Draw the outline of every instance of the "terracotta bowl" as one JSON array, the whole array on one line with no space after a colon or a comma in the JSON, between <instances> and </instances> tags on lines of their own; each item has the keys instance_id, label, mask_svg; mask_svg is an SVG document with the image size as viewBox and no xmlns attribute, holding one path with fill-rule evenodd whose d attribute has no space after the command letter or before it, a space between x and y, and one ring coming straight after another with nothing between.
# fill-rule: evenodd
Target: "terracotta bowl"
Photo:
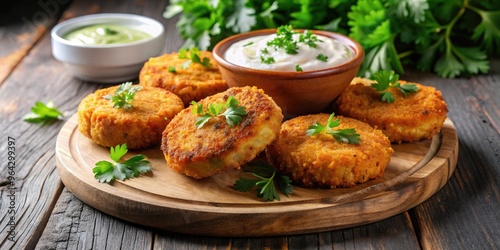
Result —
<instances>
[{"instance_id":1,"label":"terracotta bowl","mask_svg":"<svg viewBox=\"0 0 500 250\"><path fill-rule=\"evenodd\" d=\"M333 32L313 30L315 34L333 38L348 46L354 53L354 57L346 63L329 68L314 71L294 72L284 72L254 69L234 64L227 61L224 56L227 49L234 43L247 38L255 36L267 35L276 33L276 29L264 29L236 35L230 37L223 40L216 45L213 50L213 55L219 66L222 76L226 80L229 87L246 86L255 86L264 90L282 109L285 116L290 117L301 115L319 113L329 107L339 94L350 84L351 80L355 77L364 58L364 51L361 45L349 37Z\"/></svg>"}]
</instances>

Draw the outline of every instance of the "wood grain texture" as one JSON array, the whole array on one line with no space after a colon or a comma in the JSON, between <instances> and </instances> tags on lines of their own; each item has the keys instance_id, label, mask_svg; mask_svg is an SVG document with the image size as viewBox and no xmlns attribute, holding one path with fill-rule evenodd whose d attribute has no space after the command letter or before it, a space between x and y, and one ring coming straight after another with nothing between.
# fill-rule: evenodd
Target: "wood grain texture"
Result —
<instances>
[{"instance_id":1,"label":"wood grain texture","mask_svg":"<svg viewBox=\"0 0 500 250\"><path fill-rule=\"evenodd\" d=\"M5 141L8 136L16 139L16 170L14 184L16 188L16 196L15 214L8 213L9 207L6 198L6 192L3 188L8 181L7 171L0 171L0 183L2 183L2 202L0 206L0 225L7 225L10 215L15 216L16 226L16 232L15 241L8 240L8 232L2 227L0 234L0 248L11 249L33 248L42 233L57 198L62 189L62 184L56 171L54 155L55 137L63 122L57 122L49 126L42 127L24 122L22 117L29 112L35 100L47 101L56 100L56 105L66 112L76 108L73 98L78 97L78 88L64 88L69 82L60 78L65 73L57 71L60 65L51 59L50 41L47 35L30 51L30 55L26 56L0 88L0 135ZM6 147L4 142L1 149L1 155L6 155ZM62 90L54 91L53 87ZM41 83L40 79L45 79Z\"/></svg>"},{"instance_id":2,"label":"wood grain texture","mask_svg":"<svg viewBox=\"0 0 500 250\"><path fill-rule=\"evenodd\" d=\"M66 188L58 200L48 223L52 227L47 227L36 246L37 249L151 249L153 242L153 233L149 230L145 228L138 228L134 225L120 220L117 220L105 214L97 212L93 209L74 197ZM65 217L70 214L70 218Z\"/></svg>"},{"instance_id":3,"label":"wood grain texture","mask_svg":"<svg viewBox=\"0 0 500 250\"><path fill-rule=\"evenodd\" d=\"M64 10L67 6L67 1L37 1L22 0L18 1L3 1L0 5L0 86L9 75L13 70L29 52L33 47L49 30L57 21Z\"/></svg>"},{"instance_id":4,"label":"wood grain texture","mask_svg":"<svg viewBox=\"0 0 500 250\"><path fill-rule=\"evenodd\" d=\"M417 205L432 195L444 185L453 172L456 162L458 144L452 121L447 120L440 134L429 140L416 143L393 145L395 152L383 177L352 188L326 189L294 188L294 193L288 197L282 197L281 202L264 202L255 197L255 193L241 193L232 189L232 184L242 176L241 171L234 171L220 174L201 180L195 180L180 174L167 167L163 155L159 148L130 152L128 156L139 153L147 155L153 167L153 173L142 177L124 181L116 181L111 184L101 184L96 181L91 170L96 162L109 157L109 149L98 145L82 135L77 128L77 117L75 114L66 124L58 135L56 149L58 169L63 182L69 190L86 203L104 212L132 222L165 230L185 233L218 236L254 236L299 234L324 231L343 228L375 222L405 211ZM231 221L243 221L242 226Z\"/></svg>"}]
</instances>

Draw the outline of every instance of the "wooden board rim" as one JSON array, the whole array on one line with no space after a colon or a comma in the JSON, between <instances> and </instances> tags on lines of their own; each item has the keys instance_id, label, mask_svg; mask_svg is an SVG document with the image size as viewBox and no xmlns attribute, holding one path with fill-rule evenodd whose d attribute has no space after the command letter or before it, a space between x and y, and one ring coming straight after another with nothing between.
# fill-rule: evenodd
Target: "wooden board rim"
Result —
<instances>
[{"instance_id":1,"label":"wooden board rim","mask_svg":"<svg viewBox=\"0 0 500 250\"><path fill-rule=\"evenodd\" d=\"M91 171L82 171L74 155L83 155L79 148L73 148L73 153L68 149L72 147L71 141L80 135L77 128L77 119L76 115L67 121L58 135L56 147L57 168L63 182L72 193L85 203L107 214L135 223L164 230L193 234L216 236L258 236L281 235L316 232L343 228L375 222L403 212L423 202L440 189L452 175L456 165L458 154L458 140L453 123L447 119L441 133L433 138L431 143L435 148L430 157L419 166L405 172L405 175L398 180L390 179L392 185L373 185L360 189L362 195L349 195L340 198L326 198L295 202L261 202L254 204L222 203L215 201L207 201L199 202L188 199L184 200L147 193L146 197L143 191L129 186L127 182L116 182L112 185L98 183L94 178ZM384 209L378 208L380 203L384 203ZM240 221L232 225L226 221ZM406 197L406 192L412 192L410 196ZM357 207L365 208L360 211Z\"/></svg>"}]
</instances>

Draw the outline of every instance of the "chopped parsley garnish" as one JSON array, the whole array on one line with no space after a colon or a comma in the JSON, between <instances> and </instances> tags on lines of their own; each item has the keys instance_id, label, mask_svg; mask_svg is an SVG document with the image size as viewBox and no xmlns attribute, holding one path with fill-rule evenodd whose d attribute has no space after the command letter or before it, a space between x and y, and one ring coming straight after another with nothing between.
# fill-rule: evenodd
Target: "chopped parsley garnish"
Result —
<instances>
[{"instance_id":1,"label":"chopped parsley garnish","mask_svg":"<svg viewBox=\"0 0 500 250\"><path fill-rule=\"evenodd\" d=\"M286 25L278 27L276 34L276 38L268 42L267 41L267 46L270 46L275 48L276 49L284 49L287 54L297 54L299 48L296 41L293 38L293 34L295 34L291 25Z\"/></svg>"},{"instance_id":2,"label":"chopped parsley garnish","mask_svg":"<svg viewBox=\"0 0 500 250\"><path fill-rule=\"evenodd\" d=\"M324 133L332 135L337 142L341 143L345 143L354 144L358 145L360 141L360 135L353 128L341 129L334 130L334 128L340 125L340 119L334 119L334 112L329 117L326 126L324 126L316 122L312 125L307 128L306 135L308 136L312 136L317 134Z\"/></svg>"},{"instance_id":3,"label":"chopped parsley garnish","mask_svg":"<svg viewBox=\"0 0 500 250\"><path fill-rule=\"evenodd\" d=\"M114 163L107 161L101 161L97 162L92 170L96 179L102 183L109 183L116 179L123 180L139 176L141 174L149 172L152 168L149 161L145 160L147 157L141 154L136 155L121 163L120 160L128 151L127 146L128 145L124 144L123 145L119 145L110 148L110 157L114 162Z\"/></svg>"},{"instance_id":4,"label":"chopped parsley garnish","mask_svg":"<svg viewBox=\"0 0 500 250\"><path fill-rule=\"evenodd\" d=\"M203 105L196 102L197 101L192 101L191 104L193 106L192 111L195 114L199 115L195 123L198 128L202 128L211 118L219 116L225 116L226 120L230 127L233 127L237 125L242 121L243 117L247 115L245 106L240 106L238 100L233 96L229 96L225 104L219 103L213 104L209 104L207 110L204 110Z\"/></svg>"},{"instance_id":5,"label":"chopped parsley garnish","mask_svg":"<svg viewBox=\"0 0 500 250\"><path fill-rule=\"evenodd\" d=\"M297 34L293 29L292 25L284 25L277 28L276 35L274 39L267 42L266 45L275 49L276 50L282 49L288 54L298 54L299 50L298 43L305 43L308 47L316 48L318 42L323 42L311 31L307 30L302 34L300 34L298 40L294 39L294 34ZM267 64L271 64L275 62L274 58L261 56L261 62ZM320 58L318 54L318 60L326 61L327 57L321 54ZM261 49L261 54L269 54L268 48ZM296 71L302 71L297 69L301 67L296 67Z\"/></svg>"},{"instance_id":6,"label":"chopped parsley garnish","mask_svg":"<svg viewBox=\"0 0 500 250\"><path fill-rule=\"evenodd\" d=\"M322 42L322 41L318 39L318 38L312 31L308 30L307 30L302 34L300 34L299 38L299 42L305 43L306 44L310 47L315 48L317 47L317 42Z\"/></svg>"},{"instance_id":7,"label":"chopped parsley garnish","mask_svg":"<svg viewBox=\"0 0 500 250\"><path fill-rule=\"evenodd\" d=\"M178 53L178 57L181 59L191 59L187 61L182 65L182 69L187 69L191 64L192 63L197 63L203 66L208 68L211 67L210 59L207 57L201 58L201 54L199 49L195 47L189 50L189 57L188 54L188 50L184 48L181 48Z\"/></svg>"},{"instance_id":8,"label":"chopped parsley garnish","mask_svg":"<svg viewBox=\"0 0 500 250\"><path fill-rule=\"evenodd\" d=\"M293 187L291 184L291 180L286 176L277 173L275 169L269 163L262 161L252 161L243 166L243 170L247 173L249 173L258 179L241 178L236 181L233 185L234 189L241 192L246 192L256 187L257 197L261 198L266 201L272 201L276 200L280 201L280 197L277 191L275 184L277 182L280 189L285 195L290 195L293 191Z\"/></svg>"},{"instance_id":9,"label":"chopped parsley garnish","mask_svg":"<svg viewBox=\"0 0 500 250\"><path fill-rule=\"evenodd\" d=\"M248 43L243 45L243 47L249 46L255 43L253 42L248 42Z\"/></svg>"},{"instance_id":10,"label":"chopped parsley garnish","mask_svg":"<svg viewBox=\"0 0 500 250\"><path fill-rule=\"evenodd\" d=\"M316 59L321 60L319 61L327 62L328 58L329 57L325 55L321 53L317 55Z\"/></svg>"},{"instance_id":11,"label":"chopped parsley garnish","mask_svg":"<svg viewBox=\"0 0 500 250\"><path fill-rule=\"evenodd\" d=\"M169 66L168 68L168 72L175 73L176 73L176 68L173 66Z\"/></svg>"},{"instance_id":12,"label":"chopped parsley garnish","mask_svg":"<svg viewBox=\"0 0 500 250\"><path fill-rule=\"evenodd\" d=\"M274 57L266 57L268 58L261 56L260 58L262 63L269 64L271 64L275 62L275 61Z\"/></svg>"},{"instance_id":13,"label":"chopped parsley garnish","mask_svg":"<svg viewBox=\"0 0 500 250\"><path fill-rule=\"evenodd\" d=\"M136 93L137 92L143 88L140 86L134 86L131 82L128 82L121 84L113 95L107 95L102 98L109 100L112 100L114 104L114 108L123 108L127 110L133 107L132 104L134 98Z\"/></svg>"},{"instance_id":14,"label":"chopped parsley garnish","mask_svg":"<svg viewBox=\"0 0 500 250\"><path fill-rule=\"evenodd\" d=\"M44 125L46 125L56 120L63 119L64 116L62 112L57 109L52 101L49 101L46 105L42 102L38 101L34 103L36 104L31 108L31 113L28 114L23 117L23 120L30 123L34 123Z\"/></svg>"},{"instance_id":15,"label":"chopped parsley garnish","mask_svg":"<svg viewBox=\"0 0 500 250\"><path fill-rule=\"evenodd\" d=\"M297 64L296 66L295 64L295 68L297 72L301 72L304 70L300 67L301 66Z\"/></svg>"},{"instance_id":16,"label":"chopped parsley garnish","mask_svg":"<svg viewBox=\"0 0 500 250\"><path fill-rule=\"evenodd\" d=\"M381 99L383 102L392 103L396 100L393 95L389 90L389 88L398 88L403 94L405 98L409 93L414 93L418 91L418 87L414 84L405 84L403 85L398 82L400 76L392 71L379 71L374 73L372 79L376 81L376 83L372 83L372 87L381 94Z\"/></svg>"}]
</instances>

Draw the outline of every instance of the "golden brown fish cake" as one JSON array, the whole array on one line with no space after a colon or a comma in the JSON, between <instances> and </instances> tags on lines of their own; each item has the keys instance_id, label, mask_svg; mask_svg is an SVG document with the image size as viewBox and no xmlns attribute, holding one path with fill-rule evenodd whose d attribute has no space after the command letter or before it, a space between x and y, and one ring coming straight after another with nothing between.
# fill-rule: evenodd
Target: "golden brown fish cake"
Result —
<instances>
[{"instance_id":1,"label":"golden brown fish cake","mask_svg":"<svg viewBox=\"0 0 500 250\"><path fill-rule=\"evenodd\" d=\"M93 140L97 144L108 147L112 147L126 143L129 149L135 149L144 148L160 144L162 133L165 128L174 116L184 108L182 100L174 94L161 88L143 86L141 90L136 93L133 102L133 108L127 110L114 108L113 102L104 98L104 96L115 93L118 86L115 86L98 90L84 98L80 103L78 109L78 127L80 132L87 137Z\"/></svg>"},{"instance_id":2,"label":"golden brown fish cake","mask_svg":"<svg viewBox=\"0 0 500 250\"><path fill-rule=\"evenodd\" d=\"M317 122L325 126L330 115L326 114L314 114L294 118L284 122L278 137L266 150L268 161L280 172L286 175L294 182L305 187L321 187L326 188L349 187L383 176L386 168L394 151L388 138L379 130L372 127L365 123L351 118L336 116L341 121L339 126L333 129L354 128L360 136L360 141L359 145L336 142L332 135L323 133L312 136L306 136L307 128Z\"/></svg>"},{"instance_id":3,"label":"golden brown fish cake","mask_svg":"<svg viewBox=\"0 0 500 250\"><path fill-rule=\"evenodd\" d=\"M390 92L394 95L395 101L391 104L380 101L380 95L371 86L372 80L360 78L355 78L350 85L339 97L336 102L339 115L342 115L360 120L382 130L389 138L393 142L412 142L430 138L439 132L442 128L448 112L447 105L442 96L441 92L432 87L414 83L418 87L418 91L404 97L401 91L394 88L390 88ZM404 85L410 82L400 80L399 82Z\"/></svg>"},{"instance_id":4,"label":"golden brown fish cake","mask_svg":"<svg viewBox=\"0 0 500 250\"><path fill-rule=\"evenodd\" d=\"M211 118L201 129L194 124L199 116L191 111L193 107L189 107L180 112L167 127L163 134L162 147L168 166L180 173L199 179L204 178L228 169L239 169L241 165L253 159L269 145L275 138L280 128L283 117L281 110L272 99L261 90L254 87L235 87L223 92L208 97L198 102L206 107L212 103L225 103L229 96L235 96L241 106L245 106L247 114L240 123L232 128L227 123L224 117Z\"/></svg>"},{"instance_id":5,"label":"golden brown fish cake","mask_svg":"<svg viewBox=\"0 0 500 250\"><path fill-rule=\"evenodd\" d=\"M172 92L180 97L183 101L186 107L192 101L198 101L206 97L226 90L228 87L219 70L217 63L214 59L211 52L207 51L200 51L200 58L209 58L211 65L210 67L206 67L198 63L191 63L189 67L184 70L182 66L190 59L180 59L178 53L165 54L158 57L150 58L144 65L139 75L140 85L148 86L161 87ZM175 67L175 72L170 72L168 67Z\"/></svg>"}]
</instances>

